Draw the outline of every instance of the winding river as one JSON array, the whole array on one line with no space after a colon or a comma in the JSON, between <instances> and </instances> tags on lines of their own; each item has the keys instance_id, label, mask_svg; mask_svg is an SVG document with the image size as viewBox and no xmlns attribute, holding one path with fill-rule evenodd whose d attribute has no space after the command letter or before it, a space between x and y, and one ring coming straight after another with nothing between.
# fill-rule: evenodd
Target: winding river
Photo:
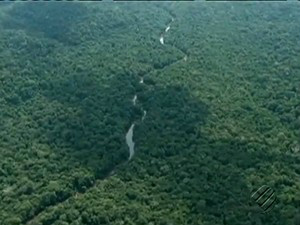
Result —
<instances>
[{"instance_id":1,"label":"winding river","mask_svg":"<svg viewBox=\"0 0 300 225\"><path fill-rule=\"evenodd\" d=\"M163 34L160 38L160 42L163 46L164 44L164 39Z\"/></svg>"},{"instance_id":2,"label":"winding river","mask_svg":"<svg viewBox=\"0 0 300 225\"><path fill-rule=\"evenodd\" d=\"M127 145L129 149L129 153L128 162L134 157L135 151L134 149L135 145L133 138L135 123L133 122L127 132L125 137ZM57 207L70 199L71 197L76 196L82 194L78 192L75 193L75 194L68 197L56 204L51 206L51 205L37 214L33 216L26 221L25 220L25 224L29 225L34 223L37 219L44 211L50 207L55 208L53 207ZM173 17L172 20L167 26L164 31L161 35L159 40L161 44L164 44L164 34L168 32L170 30L172 22L174 21ZM102 179L112 176L116 174L116 168L114 168L103 178ZM138 97L137 94L135 94L132 99L132 103L135 107ZM146 116L147 112L147 111L142 108L141 109L143 112L143 117L142 115L141 121L143 122ZM144 78L140 76L140 80L139 83L142 84L144 83ZM182 59L187 62L187 56L186 56ZM94 186L98 183L96 181L93 186ZM180 59L176 62L181 61Z\"/></svg>"},{"instance_id":3,"label":"winding river","mask_svg":"<svg viewBox=\"0 0 300 225\"><path fill-rule=\"evenodd\" d=\"M139 82L140 84L144 83L144 80L142 76Z\"/></svg>"},{"instance_id":4,"label":"winding river","mask_svg":"<svg viewBox=\"0 0 300 225\"><path fill-rule=\"evenodd\" d=\"M128 161L130 161L134 155L134 147L135 143L133 141L133 131L135 124L133 123L129 129L126 135L126 141L129 148L129 156Z\"/></svg>"},{"instance_id":5,"label":"winding river","mask_svg":"<svg viewBox=\"0 0 300 225\"><path fill-rule=\"evenodd\" d=\"M136 105L137 95L135 95L132 101L133 101L133 105L135 106Z\"/></svg>"},{"instance_id":6,"label":"winding river","mask_svg":"<svg viewBox=\"0 0 300 225\"><path fill-rule=\"evenodd\" d=\"M172 22L174 21L174 18L172 18L171 21L167 26L162 34L161 33L160 39L159 39L161 44L164 45L164 35L170 30Z\"/></svg>"},{"instance_id":7,"label":"winding river","mask_svg":"<svg viewBox=\"0 0 300 225\"><path fill-rule=\"evenodd\" d=\"M133 134L135 123L132 123L128 131L127 132L125 137L127 145L129 149L129 156L128 161L130 161L133 157L135 153L134 148L135 144L133 140ZM160 40L159 38L161 44L164 45L164 34L165 34L170 30L172 22L174 21L174 19L173 17L170 23L169 23L162 34L161 33ZM136 105L137 97L137 95L135 94L132 100L134 106ZM144 121L145 117L146 117L147 111L143 110L143 115L141 119L141 121ZM145 78L141 77L139 83L142 84L144 83L144 79ZM185 60L186 62L186 57Z\"/></svg>"}]
</instances>

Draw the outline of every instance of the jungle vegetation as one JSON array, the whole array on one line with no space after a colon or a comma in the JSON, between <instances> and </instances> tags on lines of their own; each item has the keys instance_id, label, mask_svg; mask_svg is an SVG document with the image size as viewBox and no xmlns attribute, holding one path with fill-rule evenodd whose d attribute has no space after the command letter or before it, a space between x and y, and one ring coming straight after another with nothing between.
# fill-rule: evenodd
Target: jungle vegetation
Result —
<instances>
[{"instance_id":1,"label":"jungle vegetation","mask_svg":"<svg viewBox=\"0 0 300 225\"><path fill-rule=\"evenodd\" d=\"M68 2L32 4L28 3L0 3L0 225L102 225L106 224L125 225L242 225L298 225L300 198L300 147L299 143L300 125L300 4L222 3L214 4L192 3L82 3ZM273 210L267 214L260 213L250 198L251 193L262 185L268 185L274 189L278 199ZM136 155L127 164L128 150L125 141L125 135L132 122L136 123L134 136ZM174 17L170 31L165 34L165 45L160 45L159 36ZM132 98L136 93L138 97L137 106L132 106ZM147 110L147 117L141 122L142 108ZM139 83L140 77L144 77L144 84ZM115 175L108 176L114 169Z\"/></svg>"}]
</instances>

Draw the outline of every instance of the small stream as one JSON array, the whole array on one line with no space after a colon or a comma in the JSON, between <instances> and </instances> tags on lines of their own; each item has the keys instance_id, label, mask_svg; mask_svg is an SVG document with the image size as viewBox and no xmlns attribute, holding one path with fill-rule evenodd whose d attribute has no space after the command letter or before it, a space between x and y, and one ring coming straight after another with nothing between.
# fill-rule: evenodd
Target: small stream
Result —
<instances>
[{"instance_id":1,"label":"small stream","mask_svg":"<svg viewBox=\"0 0 300 225\"><path fill-rule=\"evenodd\" d=\"M133 101L133 105L135 106L136 105L137 95L135 95L132 101Z\"/></svg>"},{"instance_id":2,"label":"small stream","mask_svg":"<svg viewBox=\"0 0 300 225\"><path fill-rule=\"evenodd\" d=\"M165 30L165 34L166 33L169 31L170 27L170 25L168 25Z\"/></svg>"},{"instance_id":3,"label":"small stream","mask_svg":"<svg viewBox=\"0 0 300 225\"><path fill-rule=\"evenodd\" d=\"M144 80L142 76L139 82L140 84L144 83Z\"/></svg>"},{"instance_id":4,"label":"small stream","mask_svg":"<svg viewBox=\"0 0 300 225\"><path fill-rule=\"evenodd\" d=\"M130 161L133 157L135 153L134 148L135 144L133 140L133 134L135 123L132 123L129 129L126 134L126 142L129 149L129 156L128 161ZM162 34L161 33L160 40L159 38L161 44L164 45L164 35L170 30L172 22L174 21L173 17L170 23L169 23ZM136 104L137 99L137 95L135 94L132 100L133 106L137 105ZM147 112L148 111L143 110L143 108L142 107L143 113L143 117L142 115L141 121L143 122L146 116ZM145 78L141 77L139 83L142 84L144 83L144 79ZM187 59L185 56L184 60L186 61Z\"/></svg>"},{"instance_id":5,"label":"small stream","mask_svg":"<svg viewBox=\"0 0 300 225\"><path fill-rule=\"evenodd\" d=\"M129 156L128 161L130 161L134 155L134 147L135 143L133 141L133 131L135 124L133 123L129 129L126 135L126 142L129 148Z\"/></svg>"},{"instance_id":6,"label":"small stream","mask_svg":"<svg viewBox=\"0 0 300 225\"><path fill-rule=\"evenodd\" d=\"M161 34L160 39L159 39L161 44L164 45L164 35L170 30L172 22L174 21L174 18L172 18L171 21L165 29L163 33Z\"/></svg>"},{"instance_id":7,"label":"small stream","mask_svg":"<svg viewBox=\"0 0 300 225\"><path fill-rule=\"evenodd\" d=\"M133 140L133 133L135 125L135 123L132 123L129 129L126 134L125 139L126 139L126 143L128 146L129 150L129 154L128 161L130 161L133 157L135 153L134 146L135 148L135 144ZM161 34L160 39L160 43L163 44L164 44L164 34L168 32L173 21L174 21L173 17L172 20L165 29L163 33ZM41 212L29 219L24 223L28 224L32 224L36 219L36 218L40 216L40 214L44 212L46 210L42 210ZM72 197L74 196L74 195L71 195L64 200L53 206L53 207L57 207L60 204L62 204L67 201ZM116 168L115 168L110 171L110 173L102 179L112 176L116 173ZM143 122L146 116L147 112L145 109L144 111L142 107L141 109L143 112L143 117L142 115L141 121ZM135 94L132 100L133 105L135 106L138 98L136 94ZM145 78L141 77L139 83L142 84L144 83L144 79ZM185 56L183 60L186 61L187 61L187 56ZM81 194L78 192L75 193L75 198L78 195L76 194ZM98 182L95 182L93 186L96 186L94 185Z\"/></svg>"},{"instance_id":8,"label":"small stream","mask_svg":"<svg viewBox=\"0 0 300 225\"><path fill-rule=\"evenodd\" d=\"M162 35L160 38L160 42L163 46L164 44L164 37Z\"/></svg>"},{"instance_id":9,"label":"small stream","mask_svg":"<svg viewBox=\"0 0 300 225\"><path fill-rule=\"evenodd\" d=\"M147 113L144 109L143 112L142 120L143 122Z\"/></svg>"}]
</instances>

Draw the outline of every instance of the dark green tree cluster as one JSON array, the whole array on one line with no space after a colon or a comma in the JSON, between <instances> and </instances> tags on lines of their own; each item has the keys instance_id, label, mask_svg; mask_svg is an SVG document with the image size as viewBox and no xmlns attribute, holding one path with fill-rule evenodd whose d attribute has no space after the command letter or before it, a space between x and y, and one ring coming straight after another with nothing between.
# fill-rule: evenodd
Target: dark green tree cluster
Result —
<instances>
[{"instance_id":1,"label":"dark green tree cluster","mask_svg":"<svg viewBox=\"0 0 300 225\"><path fill-rule=\"evenodd\" d=\"M62 3L48 3L39 4L21 3L0 5L0 220L0 224L11 225L95 225L106 224L127 225L131 224L160 225L190 224L201 225L252 225L256 224L295 225L299 219L299 199L300 147L299 143L300 115L299 95L300 25L299 5L291 4L223 4L139 3L110 3L98 4ZM268 215L261 214L258 207L250 200L251 193L265 183L276 191L278 199L274 208ZM133 160L127 163L128 151L125 140L125 133L134 121L136 125L134 131L135 153ZM164 36L165 44L159 43L159 37L173 17L171 28ZM136 107L131 103L135 93L138 97ZM148 112L142 122L143 110ZM145 82L139 83L141 76Z\"/></svg>"}]
</instances>

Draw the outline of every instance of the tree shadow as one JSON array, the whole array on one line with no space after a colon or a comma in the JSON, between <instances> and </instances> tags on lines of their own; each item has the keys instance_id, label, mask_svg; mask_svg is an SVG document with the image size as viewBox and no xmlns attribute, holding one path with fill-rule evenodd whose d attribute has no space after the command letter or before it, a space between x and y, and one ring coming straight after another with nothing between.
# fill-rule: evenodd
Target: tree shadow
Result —
<instances>
[{"instance_id":1,"label":"tree shadow","mask_svg":"<svg viewBox=\"0 0 300 225\"><path fill-rule=\"evenodd\" d=\"M49 77L38 85L42 95L46 98L49 105L41 105L40 109L32 112L32 117L39 125L35 135L55 151L62 152L75 163L79 163L93 172L96 179L101 179L107 176L112 170L128 160L128 148L125 141L125 135L132 122L136 124L134 132L134 141L136 145L136 154L130 163L116 171L123 183L133 180L140 182L146 182L151 190L150 198L154 196L165 196L167 200L161 201L162 210L171 209L178 203L183 202L188 209L185 219L189 225L198 220L199 215L215 224L237 224L242 220L251 225L252 219L248 215L248 209L242 206L248 204L250 192L246 175L253 173L267 163L271 163L282 158L264 149L258 144L237 138L232 140L222 139L216 140L202 135L201 129L210 115L209 106L193 96L189 90L183 86L178 86L159 84L148 75L144 80L144 84L139 84L139 76L123 72L114 74L103 81L98 79L99 75L94 72L82 69L73 73L69 73L54 77ZM76 181L74 187L81 192L92 186L94 182ZM135 94L139 95L137 105L133 106L132 99ZM171 214L164 221L177 223ZM152 218L155 222L160 223L162 218ZM256 221L264 221L263 217L258 215ZM143 110L148 112L142 122ZM66 165L67 169L72 169L72 165ZM146 200L140 204L148 204ZM43 207L36 212L42 211ZM246 171L250 168L252 172Z\"/></svg>"},{"instance_id":2,"label":"tree shadow","mask_svg":"<svg viewBox=\"0 0 300 225\"><path fill-rule=\"evenodd\" d=\"M128 147L125 141L125 135L132 123L136 123L137 127L134 131L134 141L139 149L140 140L144 132L151 136L153 132L161 133L159 139L153 141L159 148L163 148L166 156L178 155L178 147L173 152L170 146L175 146L180 142L185 144L179 136L192 135L194 140L199 138L200 130L194 126L203 124L208 113L207 106L192 97L187 89L179 86L173 86L161 87L148 77L143 84L139 84L139 79L136 75L124 74L113 75L105 82L100 83L92 77L98 77L92 72L84 71L68 75L55 79L50 79L42 83L40 88L52 107L56 107L57 113L53 114L46 112L42 117L32 116L40 125L39 133L51 148L58 151L62 148L69 149L68 153L97 173L96 177L103 177L115 167L128 159ZM137 103L134 107L132 100L136 93L138 97ZM143 110L147 111L146 120L142 122ZM151 155L160 155L159 150ZM154 139L157 136L153 134Z\"/></svg>"},{"instance_id":3,"label":"tree shadow","mask_svg":"<svg viewBox=\"0 0 300 225\"><path fill-rule=\"evenodd\" d=\"M40 133L45 135L47 144L58 151L62 147L67 149L69 155L75 160L95 171L95 178L103 178L117 166L128 159L128 148L125 141L125 135L130 126L133 121L142 115L142 111L132 105L132 100L134 93L134 88L131 83L138 80L131 75L127 74L113 75L105 82L100 83L92 77L98 77L91 72L85 71L77 73L71 74L57 80L48 80L42 87L44 96L51 102L56 102L58 113L50 115L42 118ZM49 123L51 123L51 127L49 130Z\"/></svg>"},{"instance_id":4,"label":"tree shadow","mask_svg":"<svg viewBox=\"0 0 300 225\"><path fill-rule=\"evenodd\" d=\"M261 224L279 224L287 220L282 217L278 220L280 212L278 207L265 216L251 199L251 194L262 185L269 185L273 188L278 190L278 185L273 179L274 175L266 172L265 167L271 168L274 162L283 159L281 154L271 152L266 145L238 137L231 139L217 139L204 136L200 131L209 116L209 106L192 96L188 89L181 86L168 86L164 87L149 81L147 90L139 94L140 104L147 112L144 122L138 120L134 135L136 143L136 155L125 171L120 171L120 178L125 182L136 181L145 182L150 190L148 196L144 196L146 191L137 189L128 191L128 196L138 196L139 204L149 206L149 199L161 198L166 200L160 202L160 211L166 211L164 218L154 218L149 215L149 221L165 224L172 223L176 224L184 222L171 213L167 213L167 209L173 208L185 201L186 213L184 220L188 224L196 224L200 217L214 224ZM290 156L288 161L295 162ZM128 202L133 200L129 197ZM252 179L257 176L257 180Z\"/></svg>"},{"instance_id":5,"label":"tree shadow","mask_svg":"<svg viewBox=\"0 0 300 225\"><path fill-rule=\"evenodd\" d=\"M249 185L248 176L260 173L259 180L254 184L255 189L269 180L261 176L262 168L267 165L271 165L275 161L282 160L282 156L268 151L264 145L239 138L231 139L215 139L203 136L201 129L209 116L209 106L193 96L189 90L182 86L163 86L148 77L143 84L139 84L139 79L136 75L122 74L113 75L105 82L99 83L93 74L86 72L75 74L61 80L49 81L48 87L44 87L44 95L52 102L57 102L66 109L71 109L69 114L62 118L58 115L53 115L43 122L45 128L39 131L46 135L48 144L58 151L64 146L71 150L65 153L83 165L94 170L96 178L103 178L115 168L121 165L117 171L118 177L125 183L132 181L146 183L149 187L150 193L147 197L142 190L132 188L125 193L129 200L142 205L149 205L149 199L159 196L166 199L159 202L162 211L184 204L187 208L184 218L187 224L196 224L200 217L215 224L261 224L279 224L286 221L282 216L280 221L274 214L280 214L278 207L267 217L257 211L250 201L250 196L253 189ZM125 141L125 135L132 122L136 123L134 138L136 154L130 164L122 164L128 159L128 148ZM166 218L155 217L149 214L149 221L165 224L172 223L177 224L179 218L174 218L174 214L170 213ZM136 92L138 96L137 106L133 106L132 98ZM56 130L48 129L46 121L51 121ZM132 200L133 192L137 192L141 197ZM141 119L143 114L142 110L146 110L147 114L143 122ZM290 162L296 162L292 157L285 157ZM72 115L72 111L79 112ZM270 174L263 174L266 178Z\"/></svg>"},{"instance_id":6,"label":"tree shadow","mask_svg":"<svg viewBox=\"0 0 300 225\"><path fill-rule=\"evenodd\" d=\"M139 77L125 73L111 75L106 81L96 79L100 75L85 70L67 74L62 74L60 78L47 80L38 84L42 94L50 105L43 105L37 110L32 112L32 117L39 126L36 132L35 137L50 146L53 151L62 152L73 161L80 164L94 172L96 178L106 177L114 168L127 160L128 156L128 148L125 141L125 135L131 124L135 121L134 140L136 144L136 154L131 162L126 165L126 170L118 170L119 177L125 182L135 179L150 185L152 196L157 195L165 196L169 200L161 201L162 208L172 209L176 203L184 201L188 209L185 216L186 224L194 224L199 215L213 222L210 224L241 224L248 212L240 203L244 204L248 203L250 191L246 175L253 173L267 163L282 160L280 156L272 154L254 143L237 139L228 140L222 139L216 140L202 135L201 128L210 114L208 106L192 95L188 89L182 86L176 86L160 84L148 77L143 84L139 84ZM53 9L51 3L42 9L40 4L29 5L27 3L10 11L11 20L5 22L7 27L12 29L25 27L25 30L44 33L48 37L66 43L73 43L76 37L69 39L64 34L69 31L68 26L78 21L80 17L74 15L84 15L84 7L78 3ZM75 181L75 189L81 191L93 185L90 183ZM131 105L134 93L138 93L138 102L136 106ZM143 110L147 110L145 121L141 121ZM44 18L47 13L52 21L48 23ZM168 222L174 220L171 215L164 219ZM72 169L72 165L65 165L63 169ZM293 164L294 160L290 157L288 162Z\"/></svg>"}]
</instances>

